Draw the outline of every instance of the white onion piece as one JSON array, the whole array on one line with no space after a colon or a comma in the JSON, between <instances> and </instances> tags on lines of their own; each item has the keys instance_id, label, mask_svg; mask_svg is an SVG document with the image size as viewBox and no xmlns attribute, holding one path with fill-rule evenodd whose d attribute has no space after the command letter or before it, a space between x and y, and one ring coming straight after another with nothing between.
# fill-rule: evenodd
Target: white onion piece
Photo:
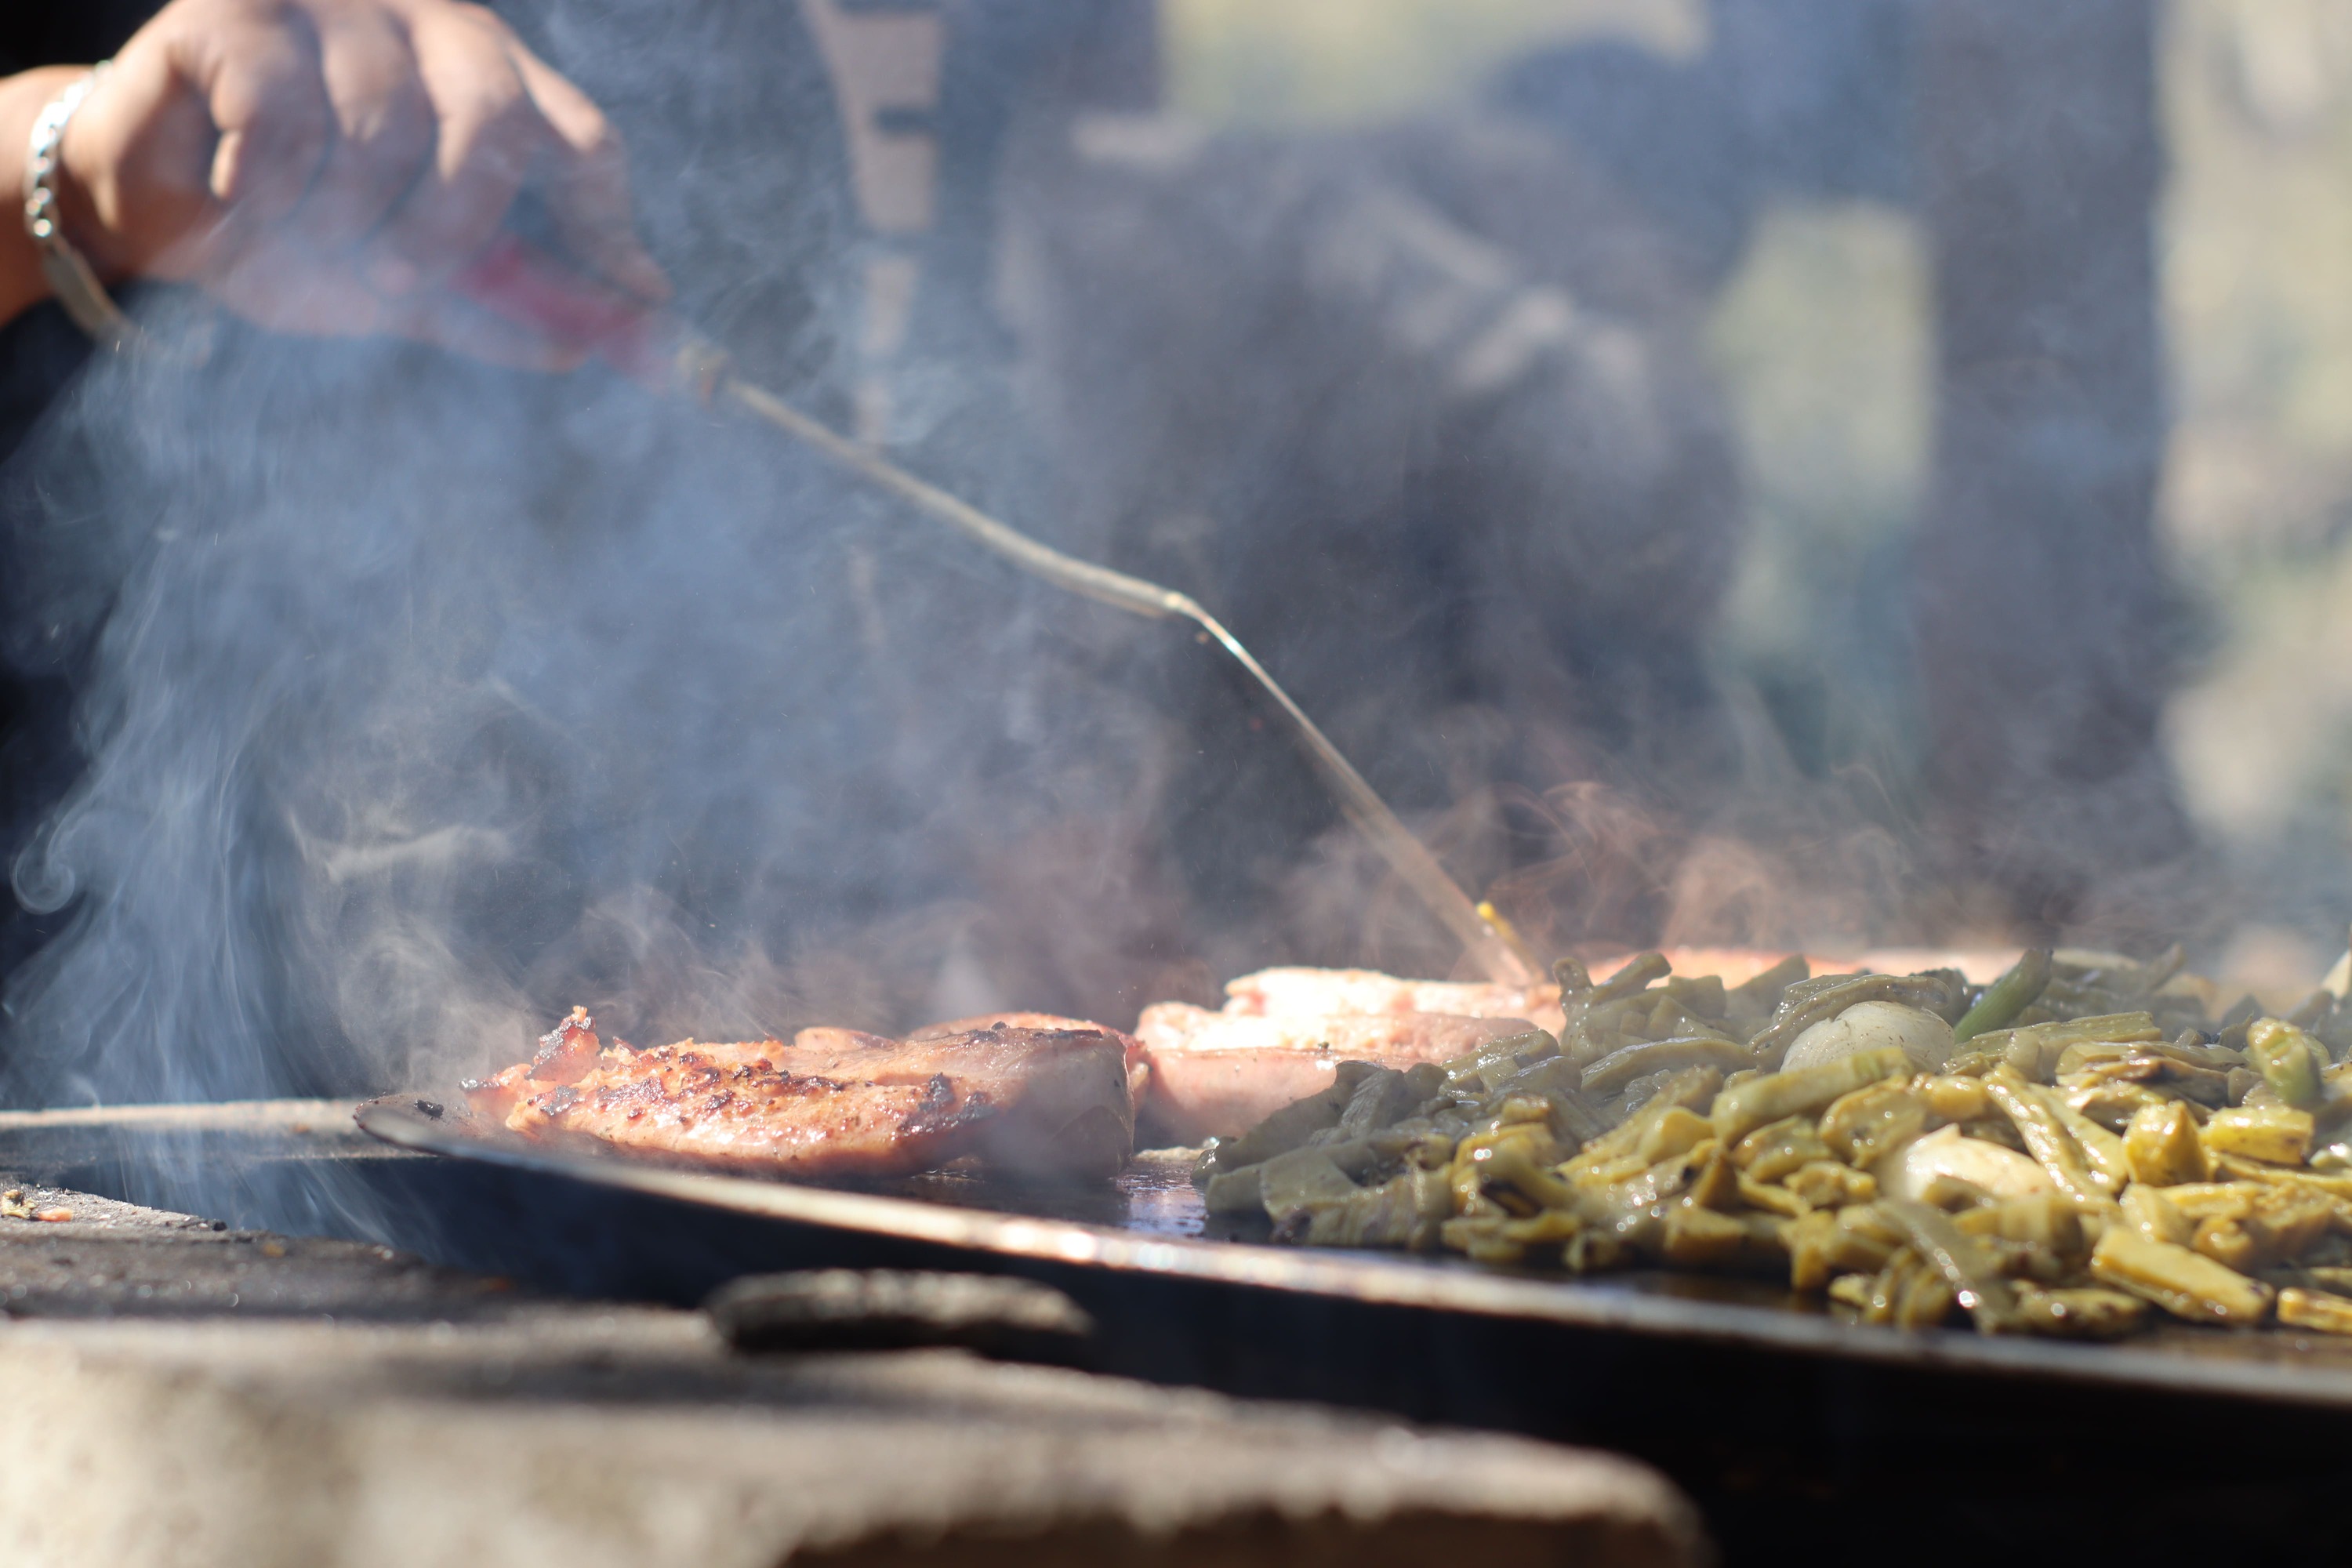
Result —
<instances>
[{"instance_id":1,"label":"white onion piece","mask_svg":"<svg viewBox=\"0 0 2352 1568\"><path fill-rule=\"evenodd\" d=\"M1886 1152L1873 1167L1882 1195L1917 1200L1934 1177L1948 1176L1964 1181L2002 1198L2029 1196L2054 1190L2049 1175L2036 1161L2003 1145L1963 1135L1958 1125L1948 1125Z\"/></svg>"},{"instance_id":2,"label":"white onion piece","mask_svg":"<svg viewBox=\"0 0 2352 1568\"><path fill-rule=\"evenodd\" d=\"M1804 1030L1787 1050L1781 1064L1782 1070L1817 1066L1884 1047L1899 1047L1917 1070L1934 1072L1942 1069L1955 1047L1951 1026L1936 1015L1916 1007L1885 1001L1865 1001Z\"/></svg>"}]
</instances>

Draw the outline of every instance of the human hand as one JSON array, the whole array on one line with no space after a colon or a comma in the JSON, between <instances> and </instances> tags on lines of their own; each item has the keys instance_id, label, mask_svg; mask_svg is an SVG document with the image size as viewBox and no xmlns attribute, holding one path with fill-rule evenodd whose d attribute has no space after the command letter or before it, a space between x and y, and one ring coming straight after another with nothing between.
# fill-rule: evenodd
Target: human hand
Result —
<instances>
[{"instance_id":1,"label":"human hand","mask_svg":"<svg viewBox=\"0 0 2352 1568\"><path fill-rule=\"evenodd\" d=\"M452 283L495 241L519 194L533 191L572 266L624 299L651 304L667 298L667 281L635 240L623 150L601 112L579 89L535 57L487 8L446 0L173 0L129 42L68 125L60 150L59 193L67 234L104 277L150 276L199 285L233 311L271 330L329 335L399 334L509 364L568 369L588 350L477 305Z\"/></svg>"}]
</instances>

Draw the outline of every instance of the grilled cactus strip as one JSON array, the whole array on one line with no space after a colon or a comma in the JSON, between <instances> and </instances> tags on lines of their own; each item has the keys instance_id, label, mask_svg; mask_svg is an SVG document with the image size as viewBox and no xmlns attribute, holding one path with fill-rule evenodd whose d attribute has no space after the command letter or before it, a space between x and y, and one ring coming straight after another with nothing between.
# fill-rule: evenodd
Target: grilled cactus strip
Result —
<instances>
[{"instance_id":1,"label":"grilled cactus strip","mask_svg":"<svg viewBox=\"0 0 2352 1568\"><path fill-rule=\"evenodd\" d=\"M1954 1027L1955 1042L1965 1041L1979 1034L2006 1026L2038 998L2051 977L2052 953L2049 949L2030 949L1982 994Z\"/></svg>"},{"instance_id":2,"label":"grilled cactus strip","mask_svg":"<svg viewBox=\"0 0 2352 1568\"><path fill-rule=\"evenodd\" d=\"M1902 1328L1935 1327L1946 1321L1956 1303L1955 1294L1948 1279L1907 1244L1897 1250L1866 1289L1861 1314L1863 1321L1891 1324Z\"/></svg>"},{"instance_id":3,"label":"grilled cactus strip","mask_svg":"<svg viewBox=\"0 0 2352 1568\"><path fill-rule=\"evenodd\" d=\"M1546 1031L1538 1029L1487 1043L1477 1050L1443 1064L1443 1085L1450 1092L1467 1097L1486 1094L1528 1067L1559 1055L1559 1042Z\"/></svg>"},{"instance_id":4,"label":"grilled cactus strip","mask_svg":"<svg viewBox=\"0 0 2352 1568\"><path fill-rule=\"evenodd\" d=\"M2124 1224L2147 1240L2187 1247L2194 1240L2195 1226L2166 1194L2164 1189L2137 1182L2126 1189L2119 1203Z\"/></svg>"},{"instance_id":5,"label":"grilled cactus strip","mask_svg":"<svg viewBox=\"0 0 2352 1568\"><path fill-rule=\"evenodd\" d=\"M1849 1093L1831 1104L1820 1119L1821 1136L1835 1154L1859 1169L1865 1168L1884 1153L1927 1131L1932 1116L1930 1105L1906 1081L1884 1080Z\"/></svg>"},{"instance_id":6,"label":"grilled cactus strip","mask_svg":"<svg viewBox=\"0 0 2352 1568\"><path fill-rule=\"evenodd\" d=\"M1759 1127L1785 1117L1818 1111L1843 1095L1878 1080L1907 1074L1911 1064L1900 1047L1887 1047L1860 1053L1818 1067L1769 1074L1730 1087L1717 1095L1711 1115L1717 1137L1728 1146Z\"/></svg>"},{"instance_id":7,"label":"grilled cactus strip","mask_svg":"<svg viewBox=\"0 0 2352 1568\"><path fill-rule=\"evenodd\" d=\"M1758 1183L1775 1183L1815 1160L1832 1160L1833 1154L1811 1120L1794 1115L1754 1130L1728 1149L1727 1155L1733 1164Z\"/></svg>"},{"instance_id":8,"label":"grilled cactus strip","mask_svg":"<svg viewBox=\"0 0 2352 1568\"><path fill-rule=\"evenodd\" d=\"M2072 992L2094 992L2132 1001L2153 996L2185 967L2187 952L2178 942L2158 956L2143 963L2126 961L2115 963L2074 962L2060 954L2053 954L2053 979L2041 1002L2046 1005Z\"/></svg>"},{"instance_id":9,"label":"grilled cactus strip","mask_svg":"<svg viewBox=\"0 0 2352 1568\"><path fill-rule=\"evenodd\" d=\"M1328 1147L1306 1147L1277 1155L1259 1167L1261 1204L1269 1217L1278 1220L1297 1209L1310 1209L1352 1198L1362 1190Z\"/></svg>"},{"instance_id":10,"label":"grilled cactus strip","mask_svg":"<svg viewBox=\"0 0 2352 1568\"><path fill-rule=\"evenodd\" d=\"M1634 1079L1654 1072L1712 1065L1727 1072L1754 1065L1748 1049L1721 1037L1690 1036L1631 1045L1592 1062L1583 1070L1582 1088L1593 1095L1615 1094Z\"/></svg>"},{"instance_id":11,"label":"grilled cactus strip","mask_svg":"<svg viewBox=\"0 0 2352 1568\"><path fill-rule=\"evenodd\" d=\"M1672 1110L1711 1104L1726 1077L1721 1069L1703 1065L1681 1070L1667 1080L1640 1110L1603 1135L1590 1142L1578 1156L1578 1163L1588 1165L1630 1154L1638 1150L1653 1129Z\"/></svg>"},{"instance_id":12,"label":"grilled cactus strip","mask_svg":"<svg viewBox=\"0 0 2352 1568\"><path fill-rule=\"evenodd\" d=\"M2031 1332L2055 1337L2105 1340L2119 1339L2137 1331L2147 1316L2147 1303L2122 1291L2096 1288L2042 1289L2022 1285L2017 1289L2021 1323Z\"/></svg>"},{"instance_id":13,"label":"grilled cactus strip","mask_svg":"<svg viewBox=\"0 0 2352 1568\"><path fill-rule=\"evenodd\" d=\"M2108 1227L2092 1254L2091 1271L2102 1282L2143 1298L2183 1320L2235 1327L2254 1327L2269 1315L2272 1304L2271 1289L2185 1247L2148 1240L2123 1226Z\"/></svg>"},{"instance_id":14,"label":"grilled cactus strip","mask_svg":"<svg viewBox=\"0 0 2352 1568\"><path fill-rule=\"evenodd\" d=\"M1824 1289L1837 1275L1874 1275L1905 1242L1905 1233L1872 1204L1856 1204L1834 1213L1816 1212L1791 1224L1785 1232L1790 1257L1790 1284L1798 1290Z\"/></svg>"},{"instance_id":15,"label":"grilled cactus strip","mask_svg":"<svg viewBox=\"0 0 2352 1568\"><path fill-rule=\"evenodd\" d=\"M1444 1073L1437 1064L1421 1063L1406 1070L1379 1068L1360 1079L1333 1131L1312 1136L1347 1140L1361 1139L1412 1114L1444 1088Z\"/></svg>"},{"instance_id":16,"label":"grilled cactus strip","mask_svg":"<svg viewBox=\"0 0 2352 1568\"><path fill-rule=\"evenodd\" d=\"M1639 954L1628 961L1607 980L1593 985L1588 995L1591 1003L1595 1005L1631 996L1644 990L1671 973L1672 964L1662 953L1653 951Z\"/></svg>"},{"instance_id":17,"label":"grilled cactus strip","mask_svg":"<svg viewBox=\"0 0 2352 1568\"><path fill-rule=\"evenodd\" d=\"M2132 1180L2156 1188L2207 1180L2210 1174L2210 1161L2199 1137L2195 1118L2181 1102L2145 1105L2134 1113L2123 1140L2126 1162Z\"/></svg>"},{"instance_id":18,"label":"grilled cactus strip","mask_svg":"<svg viewBox=\"0 0 2352 1568\"><path fill-rule=\"evenodd\" d=\"M1516 1199L1528 1209L1577 1209L1578 1191L1548 1168L1548 1162L1557 1156L1556 1147L1546 1151L1547 1137L1542 1123L1519 1123L1463 1140L1456 1151L1450 1175L1458 1213L1473 1213L1479 1199Z\"/></svg>"},{"instance_id":19,"label":"grilled cactus strip","mask_svg":"<svg viewBox=\"0 0 2352 1568\"><path fill-rule=\"evenodd\" d=\"M1764 1214L1728 1215L1696 1204L1676 1203L1668 1211L1656 1245L1664 1261L1687 1268L1739 1272L1778 1272L1788 1268L1788 1252L1780 1220Z\"/></svg>"},{"instance_id":20,"label":"grilled cactus strip","mask_svg":"<svg viewBox=\"0 0 2352 1568\"><path fill-rule=\"evenodd\" d=\"M2124 1048L2141 1045L2187 1075L2200 1070L2189 1059L2170 1055L2172 1047L2162 1046L2162 1034L2150 1014L2144 1011L2021 1026L1979 1035L1971 1044L1969 1056L1990 1058L1983 1070L2005 1061L2032 1081L2051 1083L2070 1057L2082 1063L2102 1055L2103 1047Z\"/></svg>"},{"instance_id":21,"label":"grilled cactus strip","mask_svg":"<svg viewBox=\"0 0 2352 1568\"><path fill-rule=\"evenodd\" d=\"M1719 974L1696 977L1672 976L1665 981L1662 989L1690 1016L1700 1019L1720 1021L1728 1017L1728 993Z\"/></svg>"},{"instance_id":22,"label":"grilled cactus strip","mask_svg":"<svg viewBox=\"0 0 2352 1568\"><path fill-rule=\"evenodd\" d=\"M1549 1251L1574 1242L1586 1229L1580 1216L1567 1211L1548 1209L1528 1216L1464 1216L1444 1220L1438 1229L1443 1241L1478 1262L1513 1267L1525 1261L1530 1249Z\"/></svg>"},{"instance_id":23,"label":"grilled cactus strip","mask_svg":"<svg viewBox=\"0 0 2352 1568\"><path fill-rule=\"evenodd\" d=\"M2046 1090L2039 1097L2074 1137L2101 1186L2110 1194L2120 1191L2131 1178L2122 1137L2083 1115L2054 1091Z\"/></svg>"},{"instance_id":24,"label":"grilled cactus strip","mask_svg":"<svg viewBox=\"0 0 2352 1568\"><path fill-rule=\"evenodd\" d=\"M2277 1319L2282 1324L2339 1335L2352 1334L2352 1300L2328 1292L2289 1288L2279 1292L2276 1306Z\"/></svg>"},{"instance_id":25,"label":"grilled cactus strip","mask_svg":"<svg viewBox=\"0 0 2352 1568\"><path fill-rule=\"evenodd\" d=\"M1547 1116L1553 1135L1569 1150L1578 1149L1608 1131L1612 1124L1594 1100L1579 1089L1580 1075L1573 1063L1555 1055L1538 1061L1499 1082L1489 1098L1491 1101L1541 1100L1548 1106Z\"/></svg>"},{"instance_id":26,"label":"grilled cactus strip","mask_svg":"<svg viewBox=\"0 0 2352 1568\"><path fill-rule=\"evenodd\" d=\"M1234 1171L1215 1173L1209 1177L1203 1190L1203 1207L1209 1215L1226 1215L1256 1212L1262 1208L1264 1201L1262 1180L1265 1167L1263 1163Z\"/></svg>"},{"instance_id":27,"label":"grilled cactus strip","mask_svg":"<svg viewBox=\"0 0 2352 1568\"><path fill-rule=\"evenodd\" d=\"M2121 1060L2153 1058L2201 1071L2221 1073L2246 1065L2242 1053L2202 1045L2197 1031L2185 1031L2179 1039L2168 1043L2119 1030L2104 1039L2073 1039L2060 1051L2053 1068L2059 1077ZM2082 1020L2069 1025L2039 1026L2039 1030L2077 1029L2093 1020ZM2114 1023L2136 1019L2154 1020L2147 1014L2114 1016ZM2095 1021L2107 1025L2109 1018Z\"/></svg>"},{"instance_id":28,"label":"grilled cactus strip","mask_svg":"<svg viewBox=\"0 0 2352 1568\"><path fill-rule=\"evenodd\" d=\"M1962 1233L1947 1215L1915 1201L1883 1200L1878 1208L1905 1230L1912 1248L1942 1275L1959 1305L1969 1310L1979 1333L2014 1332L2021 1326L2016 1295L1996 1270L1991 1258L1976 1239Z\"/></svg>"},{"instance_id":29,"label":"grilled cactus strip","mask_svg":"<svg viewBox=\"0 0 2352 1568\"><path fill-rule=\"evenodd\" d=\"M2252 1023L2247 1032L2246 1054L2273 1092L2289 1106L2306 1110L2318 1104L2324 1092L2320 1073L2328 1062L2325 1052L2303 1029L2291 1021L2266 1016Z\"/></svg>"},{"instance_id":30,"label":"grilled cactus strip","mask_svg":"<svg viewBox=\"0 0 2352 1568\"><path fill-rule=\"evenodd\" d=\"M2013 1124L2027 1148L2058 1188L2078 1209L2094 1213L2112 1212L2114 1201L2092 1167L2090 1160L2040 1086L2030 1083L2005 1063L1986 1078L1987 1091Z\"/></svg>"},{"instance_id":31,"label":"grilled cactus strip","mask_svg":"<svg viewBox=\"0 0 2352 1568\"><path fill-rule=\"evenodd\" d=\"M1810 963L1801 955L1792 955L1737 986L1728 988L1725 1005L1732 1010L1769 1015L1777 1006L1789 987L1810 978Z\"/></svg>"},{"instance_id":32,"label":"grilled cactus strip","mask_svg":"<svg viewBox=\"0 0 2352 1568\"><path fill-rule=\"evenodd\" d=\"M1398 1247L1420 1252L1435 1247L1442 1226L1452 1215L1452 1193L1445 1170L1409 1169L1380 1185L1312 1210L1303 1239L1308 1245L1343 1247Z\"/></svg>"},{"instance_id":33,"label":"grilled cactus strip","mask_svg":"<svg viewBox=\"0 0 2352 1568\"><path fill-rule=\"evenodd\" d=\"M2287 1107L2246 1105L2219 1111L2208 1118L2200 1137L2207 1152L2216 1158L2230 1155L2282 1166L2300 1166L2306 1158L2314 1134L2314 1120L2309 1112Z\"/></svg>"}]
</instances>

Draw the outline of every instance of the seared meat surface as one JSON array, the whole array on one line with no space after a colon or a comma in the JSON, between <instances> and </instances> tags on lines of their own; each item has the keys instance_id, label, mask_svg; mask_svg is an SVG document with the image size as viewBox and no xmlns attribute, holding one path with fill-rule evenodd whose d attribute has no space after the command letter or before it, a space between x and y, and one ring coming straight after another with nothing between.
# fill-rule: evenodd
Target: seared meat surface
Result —
<instances>
[{"instance_id":1,"label":"seared meat surface","mask_svg":"<svg viewBox=\"0 0 2352 1568\"><path fill-rule=\"evenodd\" d=\"M1143 1045L1137 1037L1088 1021L1032 1012L1010 1011L972 1016L923 1026L907 1037L908 1044L923 1043L972 1031L1000 1027L1032 1030L1100 1032L1119 1043L1124 1054L1131 1109L1140 1112L1149 1084L1150 1071Z\"/></svg>"},{"instance_id":2,"label":"seared meat surface","mask_svg":"<svg viewBox=\"0 0 2352 1568\"><path fill-rule=\"evenodd\" d=\"M1372 971L1277 967L1245 974L1226 985L1228 999L1222 1012L1228 1016L1284 1017L1433 1014L1471 1017L1531 1020L1556 1030L1560 1019L1559 987L1551 984L1520 986L1488 983L1413 980Z\"/></svg>"},{"instance_id":3,"label":"seared meat surface","mask_svg":"<svg viewBox=\"0 0 2352 1568\"><path fill-rule=\"evenodd\" d=\"M584 1009L577 1009L542 1040L533 1058L466 1088L475 1110L524 1136L545 1140L586 1138L632 1151L687 1156L734 1167L802 1176L883 1175L916 1172L971 1155L1000 1170L1086 1176L1116 1174L1132 1152L1133 1116L1129 1037L1088 1023L1024 1014L935 1026L900 1041L841 1027L804 1028L792 1039L715 1044L689 1040L643 1049L600 1041Z\"/></svg>"},{"instance_id":4,"label":"seared meat surface","mask_svg":"<svg viewBox=\"0 0 2352 1568\"><path fill-rule=\"evenodd\" d=\"M1184 1142L1239 1133L1279 1108L1327 1088L1340 1060L1368 1061L1393 1068L1449 1060L1535 1026L1522 1017L1485 1017L1430 1012L1389 1011L1265 1016L1228 1008L1213 1012L1182 1003L1161 1003L1145 1008L1137 1030L1150 1074L1151 1116L1157 1135Z\"/></svg>"}]
</instances>

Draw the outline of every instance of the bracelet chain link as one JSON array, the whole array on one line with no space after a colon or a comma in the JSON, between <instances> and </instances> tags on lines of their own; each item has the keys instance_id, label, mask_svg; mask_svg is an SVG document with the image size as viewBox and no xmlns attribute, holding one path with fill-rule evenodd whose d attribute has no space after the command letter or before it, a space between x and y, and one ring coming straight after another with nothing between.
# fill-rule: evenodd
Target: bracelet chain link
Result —
<instances>
[{"instance_id":1,"label":"bracelet chain link","mask_svg":"<svg viewBox=\"0 0 2352 1568\"><path fill-rule=\"evenodd\" d=\"M142 344L145 335L111 299L89 262L64 232L56 183L63 135L72 116L111 66L104 60L47 103L33 124L23 183L25 228L37 247L44 275L70 319L101 346L117 351Z\"/></svg>"}]
</instances>

